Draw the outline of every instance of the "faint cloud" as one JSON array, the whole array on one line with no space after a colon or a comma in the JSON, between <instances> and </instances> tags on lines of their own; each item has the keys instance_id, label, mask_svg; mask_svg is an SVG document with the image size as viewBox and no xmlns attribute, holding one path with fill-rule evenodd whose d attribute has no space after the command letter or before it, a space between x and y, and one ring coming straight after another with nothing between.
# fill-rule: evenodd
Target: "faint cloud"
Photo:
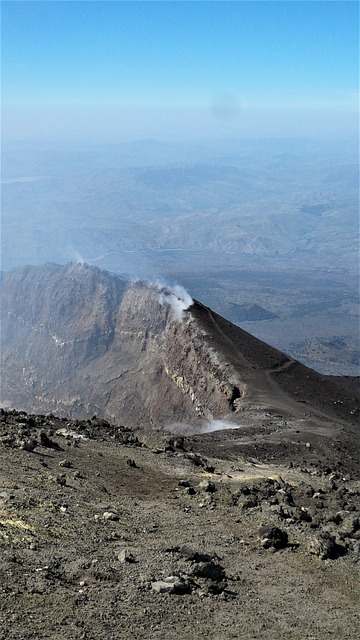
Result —
<instances>
[{"instance_id":1,"label":"faint cloud","mask_svg":"<svg viewBox=\"0 0 360 640\"><path fill-rule=\"evenodd\" d=\"M238 118L240 110L240 105L236 95L230 92L218 96L214 101L211 107L211 110L214 116L220 120L226 122L234 122Z\"/></svg>"}]
</instances>

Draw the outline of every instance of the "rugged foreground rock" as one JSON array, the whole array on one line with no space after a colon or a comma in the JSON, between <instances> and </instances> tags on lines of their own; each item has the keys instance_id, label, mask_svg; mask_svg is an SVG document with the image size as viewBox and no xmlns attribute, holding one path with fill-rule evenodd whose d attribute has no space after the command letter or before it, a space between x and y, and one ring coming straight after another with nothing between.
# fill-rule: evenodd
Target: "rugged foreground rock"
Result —
<instances>
[{"instance_id":1,"label":"rugged foreground rock","mask_svg":"<svg viewBox=\"0 0 360 640\"><path fill-rule=\"evenodd\" d=\"M140 639L223 640L340 639L355 640L359 626L359 569L360 547L359 506L360 484L355 468L350 472L338 464L339 451L314 461L311 447L302 446L301 458L286 459L280 445L264 455L264 444L252 441L251 448L231 430L195 436L183 436L157 431L135 431L95 418L81 421L2 410L0 416L0 563L1 613L0 638L4 640L50 638L54 640Z\"/></svg>"}]
</instances>

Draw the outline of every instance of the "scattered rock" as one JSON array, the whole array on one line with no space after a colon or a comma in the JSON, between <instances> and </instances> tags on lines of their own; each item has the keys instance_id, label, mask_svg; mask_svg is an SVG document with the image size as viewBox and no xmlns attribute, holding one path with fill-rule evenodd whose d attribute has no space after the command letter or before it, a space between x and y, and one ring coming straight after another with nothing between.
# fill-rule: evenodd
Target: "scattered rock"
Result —
<instances>
[{"instance_id":1,"label":"scattered rock","mask_svg":"<svg viewBox=\"0 0 360 640\"><path fill-rule=\"evenodd\" d=\"M5 490L1 490L3 491L0 491L0 501L6 503L14 497L14 496Z\"/></svg>"},{"instance_id":2,"label":"scattered rock","mask_svg":"<svg viewBox=\"0 0 360 640\"><path fill-rule=\"evenodd\" d=\"M2 436L0 440L1 443L8 447L15 447L16 445L16 439L14 434L7 434L3 436Z\"/></svg>"},{"instance_id":3,"label":"scattered rock","mask_svg":"<svg viewBox=\"0 0 360 640\"><path fill-rule=\"evenodd\" d=\"M48 448L59 450L61 450L61 447L55 442L49 438L45 431L41 430L39 434L39 438L41 446Z\"/></svg>"},{"instance_id":4,"label":"scattered rock","mask_svg":"<svg viewBox=\"0 0 360 640\"><path fill-rule=\"evenodd\" d=\"M215 582L221 581L225 579L225 571L223 567L219 564L217 564L212 561L206 562L196 562L191 569L190 574L195 577L207 579L211 580Z\"/></svg>"},{"instance_id":5,"label":"scattered rock","mask_svg":"<svg viewBox=\"0 0 360 640\"><path fill-rule=\"evenodd\" d=\"M122 563L128 562L129 563L135 563L136 559L133 553L130 551L126 549L121 549L123 550L120 550L117 556L118 560Z\"/></svg>"},{"instance_id":6,"label":"scattered rock","mask_svg":"<svg viewBox=\"0 0 360 640\"><path fill-rule=\"evenodd\" d=\"M60 468L61 467L68 468L72 468L72 464L71 462L67 460L64 460L59 463Z\"/></svg>"},{"instance_id":7,"label":"scattered rock","mask_svg":"<svg viewBox=\"0 0 360 640\"><path fill-rule=\"evenodd\" d=\"M209 493L213 493L216 491L216 487L215 484L206 479L204 479L199 483L198 488L204 491Z\"/></svg>"},{"instance_id":8,"label":"scattered rock","mask_svg":"<svg viewBox=\"0 0 360 640\"><path fill-rule=\"evenodd\" d=\"M34 450L38 444L38 442L33 438L27 438L29 439L20 440L18 441L18 445L20 449L30 452L34 451Z\"/></svg>"},{"instance_id":9,"label":"scattered rock","mask_svg":"<svg viewBox=\"0 0 360 640\"><path fill-rule=\"evenodd\" d=\"M260 528L259 533L261 539L261 543L264 548L273 548L276 550L284 548L288 545L288 536L287 532L277 527L269 525L265 525Z\"/></svg>"},{"instance_id":10,"label":"scattered rock","mask_svg":"<svg viewBox=\"0 0 360 640\"><path fill-rule=\"evenodd\" d=\"M181 546L174 549L174 551L177 551L186 561L198 563L201 562L211 562L215 557L208 554L196 551L189 547L185 546Z\"/></svg>"},{"instance_id":11,"label":"scattered rock","mask_svg":"<svg viewBox=\"0 0 360 640\"><path fill-rule=\"evenodd\" d=\"M204 466L206 463L206 461L204 460L198 455L192 452L188 453L187 453L185 457L189 459L195 466Z\"/></svg>"},{"instance_id":12,"label":"scattered rock","mask_svg":"<svg viewBox=\"0 0 360 640\"><path fill-rule=\"evenodd\" d=\"M341 546L337 544L335 539L328 531L323 531L319 533L316 539L314 539L310 545L309 550L311 554L317 555L321 559L335 559L346 552L346 548Z\"/></svg>"},{"instance_id":13,"label":"scattered rock","mask_svg":"<svg viewBox=\"0 0 360 640\"><path fill-rule=\"evenodd\" d=\"M117 513L110 511L105 511L103 514L103 519L106 521L117 521L119 520L119 516Z\"/></svg>"},{"instance_id":14,"label":"scattered rock","mask_svg":"<svg viewBox=\"0 0 360 640\"><path fill-rule=\"evenodd\" d=\"M191 586L183 577L179 576L169 576L163 580L151 582L151 586L152 590L156 593L169 594L179 594L179 595L191 592Z\"/></svg>"},{"instance_id":15,"label":"scattered rock","mask_svg":"<svg viewBox=\"0 0 360 640\"><path fill-rule=\"evenodd\" d=\"M303 507L301 507L299 514L299 519L302 521L307 522L311 522L312 520L312 518L308 510Z\"/></svg>"},{"instance_id":16,"label":"scattered rock","mask_svg":"<svg viewBox=\"0 0 360 640\"><path fill-rule=\"evenodd\" d=\"M56 476L55 475L55 479L54 477L55 482L61 486L66 486L66 475L64 474L60 474Z\"/></svg>"},{"instance_id":17,"label":"scattered rock","mask_svg":"<svg viewBox=\"0 0 360 640\"><path fill-rule=\"evenodd\" d=\"M180 480L178 483L179 486L184 487L189 487L190 485L190 484L189 480Z\"/></svg>"},{"instance_id":18,"label":"scattered rock","mask_svg":"<svg viewBox=\"0 0 360 640\"><path fill-rule=\"evenodd\" d=\"M319 615L326 615L326 586L349 598L353 604L354 577L360 555L359 512L359 487L357 478L343 481L344 473L315 476L312 465L304 482L295 460L286 480L261 478L268 471L244 461L241 469L232 469L227 456L217 462L219 474L205 477L205 466L191 465L184 452L155 457L149 451L136 449L137 464L144 468L144 473L133 470L123 472L129 453L124 440L106 442L101 430L107 427L99 424L96 438L90 430L90 439L76 452L66 447L66 453L42 449L30 457L20 451L18 440L27 440L34 434L43 447L38 416L29 437L29 420L22 419L24 426L15 425L10 447L1 447L6 473L1 477L0 502L3 510L1 522L1 551L7 579L1 585L7 604L5 637L25 635L31 609L32 623L43 624L44 612L54 612L69 625L79 621L80 635L106 633L122 636L166 637L167 629L160 627L166 617L172 626L170 635L206 637L217 610L236 595L229 585L241 589L241 605L219 614L221 631L214 621L213 637L234 635L249 602L250 617L255 608L261 613L264 594L266 603L275 606L282 594L308 571L312 582L317 579L322 558L328 562L347 552L346 561L336 562L336 572L326 570L320 578L324 582L324 596ZM299 545L295 565L293 553L281 554L281 567L266 554L288 545L286 531ZM224 443L219 437L212 445L185 441L212 460ZM291 594L294 616L302 609L306 619L308 592ZM57 420L51 430L44 419L43 432L52 437L61 424L81 431L83 424ZM76 606L86 601L75 599L80 590L89 597L88 606ZM346 634L349 607L344 606L342 623ZM313 557L305 557L302 550L307 548L311 535ZM7 438L11 428L0 421L1 436ZM261 529L260 542L254 543L261 523L272 523ZM21 617L21 626L13 619L18 606ZM256 589L249 573L249 567L255 571ZM75 469L68 471L67 458L73 461ZM219 513L209 514L212 501ZM94 478L98 468L102 480ZM110 627L110 615L114 621L114 628ZM184 631L184 616L189 622ZM110 493L105 497L105 485Z\"/></svg>"},{"instance_id":19,"label":"scattered rock","mask_svg":"<svg viewBox=\"0 0 360 640\"><path fill-rule=\"evenodd\" d=\"M204 468L206 472L210 473L214 473L215 471L215 467L212 465L205 464Z\"/></svg>"},{"instance_id":20,"label":"scattered rock","mask_svg":"<svg viewBox=\"0 0 360 640\"><path fill-rule=\"evenodd\" d=\"M360 527L360 521L358 516L347 514L343 519L340 525L340 530L344 537L350 537L354 535L358 531Z\"/></svg>"},{"instance_id":21,"label":"scattered rock","mask_svg":"<svg viewBox=\"0 0 360 640\"><path fill-rule=\"evenodd\" d=\"M255 496L251 496L245 500L244 501L242 504L242 508L244 509L248 509L252 508L257 507L259 503L258 502L257 498Z\"/></svg>"}]
</instances>

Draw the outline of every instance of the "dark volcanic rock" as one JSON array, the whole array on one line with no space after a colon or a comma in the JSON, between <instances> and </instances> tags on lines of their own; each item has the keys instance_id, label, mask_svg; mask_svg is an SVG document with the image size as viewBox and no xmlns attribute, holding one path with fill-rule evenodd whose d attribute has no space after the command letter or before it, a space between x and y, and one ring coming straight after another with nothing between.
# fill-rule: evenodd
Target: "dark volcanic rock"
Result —
<instances>
[{"instance_id":1,"label":"dark volcanic rock","mask_svg":"<svg viewBox=\"0 0 360 640\"><path fill-rule=\"evenodd\" d=\"M279 528L269 525L265 525L260 528L259 533L261 540L262 546L265 548L269 548L271 547L277 550L286 547L288 543L288 537L287 532Z\"/></svg>"},{"instance_id":2,"label":"dark volcanic rock","mask_svg":"<svg viewBox=\"0 0 360 640\"><path fill-rule=\"evenodd\" d=\"M216 582L221 581L225 579L225 572L223 567L219 564L215 563L212 560L207 562L196 562L191 570L191 575L195 577L207 579Z\"/></svg>"},{"instance_id":3,"label":"dark volcanic rock","mask_svg":"<svg viewBox=\"0 0 360 640\"><path fill-rule=\"evenodd\" d=\"M344 546L337 544L335 538L328 531L322 531L317 537L311 544L309 549L311 553L318 555L320 559L334 559L346 553L346 549Z\"/></svg>"}]
</instances>

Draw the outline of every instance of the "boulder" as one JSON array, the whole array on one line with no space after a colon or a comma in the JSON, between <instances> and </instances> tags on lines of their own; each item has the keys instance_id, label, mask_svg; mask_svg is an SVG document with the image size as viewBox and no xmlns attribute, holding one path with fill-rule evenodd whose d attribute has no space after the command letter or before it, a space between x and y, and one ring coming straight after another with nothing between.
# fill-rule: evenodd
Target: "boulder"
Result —
<instances>
[{"instance_id":1,"label":"boulder","mask_svg":"<svg viewBox=\"0 0 360 640\"><path fill-rule=\"evenodd\" d=\"M260 528L259 532L261 543L264 548L273 548L276 550L284 548L288 545L288 537L287 532L277 527L270 525L265 525Z\"/></svg>"}]
</instances>

